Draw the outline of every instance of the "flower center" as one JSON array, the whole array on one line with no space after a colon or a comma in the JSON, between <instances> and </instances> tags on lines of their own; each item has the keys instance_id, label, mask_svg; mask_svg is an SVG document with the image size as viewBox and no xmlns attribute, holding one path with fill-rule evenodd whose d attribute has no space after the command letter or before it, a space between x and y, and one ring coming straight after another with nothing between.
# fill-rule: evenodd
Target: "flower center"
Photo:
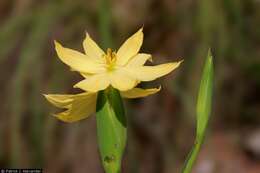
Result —
<instances>
[{"instance_id":1,"label":"flower center","mask_svg":"<svg viewBox=\"0 0 260 173\"><path fill-rule=\"evenodd\" d=\"M105 57L107 68L108 71L112 71L114 69L116 60L117 59L116 57L116 53L109 48L107 49L107 53L104 55Z\"/></svg>"}]
</instances>

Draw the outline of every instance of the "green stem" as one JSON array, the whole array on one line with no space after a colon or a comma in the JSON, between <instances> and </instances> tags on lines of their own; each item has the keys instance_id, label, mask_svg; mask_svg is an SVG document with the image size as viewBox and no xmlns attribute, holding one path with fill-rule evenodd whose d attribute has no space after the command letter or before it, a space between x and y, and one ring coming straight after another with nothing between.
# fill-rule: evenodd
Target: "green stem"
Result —
<instances>
[{"instance_id":1,"label":"green stem","mask_svg":"<svg viewBox=\"0 0 260 173\"><path fill-rule=\"evenodd\" d=\"M101 44L103 49L110 48L108 47L113 48L113 43L111 33L111 10L110 1L108 0L100 0L99 3L99 30L101 37Z\"/></svg>"},{"instance_id":2,"label":"green stem","mask_svg":"<svg viewBox=\"0 0 260 173\"><path fill-rule=\"evenodd\" d=\"M182 173L190 173L192 169L197 157L202 145L202 141L204 140L196 140L195 143L192 148L188 156L188 159L186 160L184 166L185 164L185 166L182 171Z\"/></svg>"},{"instance_id":3,"label":"green stem","mask_svg":"<svg viewBox=\"0 0 260 173\"><path fill-rule=\"evenodd\" d=\"M123 154L125 149L127 137L127 127L124 108L122 100L120 94L117 90L111 87L106 90L98 93L96 113L97 131L98 143L102 161L102 163L106 173L120 173L121 167L121 162Z\"/></svg>"}]
</instances>

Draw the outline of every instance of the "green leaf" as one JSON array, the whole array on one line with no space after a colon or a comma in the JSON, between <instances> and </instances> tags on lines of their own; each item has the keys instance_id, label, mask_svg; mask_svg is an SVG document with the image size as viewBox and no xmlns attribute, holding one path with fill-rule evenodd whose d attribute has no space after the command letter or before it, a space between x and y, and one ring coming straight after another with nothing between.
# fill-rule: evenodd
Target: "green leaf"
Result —
<instances>
[{"instance_id":1,"label":"green leaf","mask_svg":"<svg viewBox=\"0 0 260 173\"><path fill-rule=\"evenodd\" d=\"M210 116L212 100L213 79L213 65L212 56L210 50L208 52L208 56L206 60L206 64L205 64L202 76L202 80L201 80L199 92L198 96L196 114L197 112L197 137L203 137L205 133L208 122Z\"/></svg>"},{"instance_id":2,"label":"green leaf","mask_svg":"<svg viewBox=\"0 0 260 173\"><path fill-rule=\"evenodd\" d=\"M203 72L200 85L197 102L197 111L196 109L197 123L196 136L195 143L190 153L182 171L182 173L190 173L195 162L199 152L204 139L208 122L210 116L212 100L213 80L213 63L212 56L210 51L209 49L207 58L205 63Z\"/></svg>"},{"instance_id":3,"label":"green leaf","mask_svg":"<svg viewBox=\"0 0 260 173\"><path fill-rule=\"evenodd\" d=\"M106 90L98 93L96 113L97 130L98 142L100 152L103 166L106 173L120 173L122 157L125 149L127 137L127 133L125 113L122 101L120 94L117 90L111 87Z\"/></svg>"}]
</instances>

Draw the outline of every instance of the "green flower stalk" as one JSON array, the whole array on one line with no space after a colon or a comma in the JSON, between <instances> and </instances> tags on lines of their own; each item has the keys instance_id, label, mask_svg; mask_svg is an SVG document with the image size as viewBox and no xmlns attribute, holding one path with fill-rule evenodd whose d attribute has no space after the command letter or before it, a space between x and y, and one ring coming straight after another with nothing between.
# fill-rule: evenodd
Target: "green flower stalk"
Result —
<instances>
[{"instance_id":1,"label":"green flower stalk","mask_svg":"<svg viewBox=\"0 0 260 173\"><path fill-rule=\"evenodd\" d=\"M121 163L122 157L125 149L127 138L127 123L125 115L125 112L122 100L119 92L115 88L110 87L104 91L100 91L98 94L97 103L96 113L97 131L99 148L103 165L106 172L109 173L120 173Z\"/></svg>"}]
</instances>

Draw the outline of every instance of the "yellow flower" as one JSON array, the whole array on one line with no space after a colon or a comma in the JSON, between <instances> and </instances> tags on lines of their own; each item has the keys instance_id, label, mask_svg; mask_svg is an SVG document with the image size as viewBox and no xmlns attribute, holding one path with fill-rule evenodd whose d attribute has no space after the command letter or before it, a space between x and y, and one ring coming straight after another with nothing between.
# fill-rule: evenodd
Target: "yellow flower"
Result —
<instances>
[{"instance_id":1,"label":"yellow flower","mask_svg":"<svg viewBox=\"0 0 260 173\"><path fill-rule=\"evenodd\" d=\"M93 92L83 92L83 93L72 95L49 94L45 95L46 99L55 106L59 108L68 109L58 114L54 114L54 116L61 120L65 122L73 122L81 120L88 117L89 116L94 113L95 113L96 107L97 93ZM121 90L120 95L125 98L136 98L145 97L149 95L153 94L159 91L161 89L159 88L147 89L135 88L128 91L122 91Z\"/></svg>"},{"instance_id":2,"label":"yellow flower","mask_svg":"<svg viewBox=\"0 0 260 173\"><path fill-rule=\"evenodd\" d=\"M67 48L65 48L55 40L55 46L58 56L62 62L70 66L72 70L79 72L85 79L74 85L75 88L79 88L86 91L80 94L70 95L48 94L44 95L48 101L57 107L67 109L60 113L53 115L65 122L74 122L86 118L90 115L95 112L96 106L97 92L105 89L111 86L119 90L122 97L127 98L135 98L144 97L158 92L161 88L144 89L136 88L136 85L142 81L152 81L171 72L180 65L181 61L168 63L154 66L143 66L147 60L151 60L151 54L139 53L143 40L142 28L132 36L126 40L116 53L108 48L106 53L92 40L87 33L83 45L86 54Z\"/></svg>"},{"instance_id":3,"label":"yellow flower","mask_svg":"<svg viewBox=\"0 0 260 173\"><path fill-rule=\"evenodd\" d=\"M96 92L105 89L111 85L112 87L117 89L121 91L125 91L129 90L133 88L142 81L151 81L156 79L169 73L179 66L182 61L174 62L153 66L143 66L147 60L151 60L151 55L143 53L138 53L141 47L143 40L143 33L141 28L132 36L126 40L117 52L107 49L106 53L101 49L98 46L90 37L87 33L86 37L83 43L85 54L63 47L62 45L55 41L55 47L58 55L60 59L74 70L79 72L85 79L74 85L75 88L79 88L86 91L92 92Z\"/></svg>"}]
</instances>

